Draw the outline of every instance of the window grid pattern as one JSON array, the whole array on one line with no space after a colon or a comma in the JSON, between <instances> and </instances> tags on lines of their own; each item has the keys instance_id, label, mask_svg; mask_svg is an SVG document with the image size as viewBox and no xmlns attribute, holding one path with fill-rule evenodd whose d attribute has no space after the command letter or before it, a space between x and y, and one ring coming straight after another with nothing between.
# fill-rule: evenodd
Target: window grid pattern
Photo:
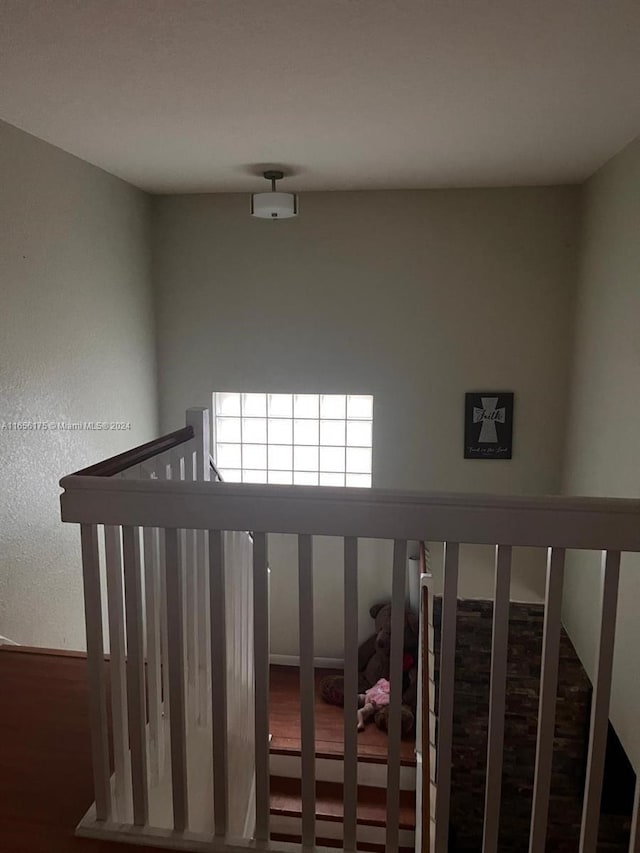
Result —
<instances>
[{"instance_id":1,"label":"window grid pattern","mask_svg":"<svg viewBox=\"0 0 640 853\"><path fill-rule=\"evenodd\" d=\"M372 481L372 450L373 396L367 395L279 394L257 393L218 393L214 393L216 463L225 481L279 484L371 487Z\"/></svg>"}]
</instances>

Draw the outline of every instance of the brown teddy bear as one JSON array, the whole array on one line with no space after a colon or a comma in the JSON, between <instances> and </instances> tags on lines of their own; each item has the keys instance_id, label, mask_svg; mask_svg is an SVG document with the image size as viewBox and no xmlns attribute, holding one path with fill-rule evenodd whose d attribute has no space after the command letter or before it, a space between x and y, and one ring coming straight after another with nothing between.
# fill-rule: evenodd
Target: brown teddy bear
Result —
<instances>
[{"instance_id":1,"label":"brown teddy bear","mask_svg":"<svg viewBox=\"0 0 640 853\"><path fill-rule=\"evenodd\" d=\"M373 605L369 612L375 622L375 634L360 645L358 652L358 677L359 705L364 706L365 716L359 715L359 729L366 718L373 717L375 724L385 732L388 728L388 704L377 705L365 699L365 694L381 682L384 690L389 688L383 684L389 679L391 634L391 603ZM418 616L408 609L405 613L404 630L402 732L403 737L409 737L414 731L417 696L417 673L419 626ZM344 676L325 676L320 683L321 696L328 703L340 706L344 706Z\"/></svg>"}]
</instances>

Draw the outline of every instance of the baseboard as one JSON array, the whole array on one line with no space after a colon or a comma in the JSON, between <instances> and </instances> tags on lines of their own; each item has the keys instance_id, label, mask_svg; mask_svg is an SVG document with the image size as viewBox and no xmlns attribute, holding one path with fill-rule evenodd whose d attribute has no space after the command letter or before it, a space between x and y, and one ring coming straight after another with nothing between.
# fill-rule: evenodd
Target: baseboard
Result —
<instances>
[{"instance_id":1,"label":"baseboard","mask_svg":"<svg viewBox=\"0 0 640 853\"><path fill-rule=\"evenodd\" d=\"M270 655L270 663L274 665L300 667L300 658L294 655ZM314 662L314 667L319 668L344 669L344 660L336 658L315 657Z\"/></svg>"}]
</instances>

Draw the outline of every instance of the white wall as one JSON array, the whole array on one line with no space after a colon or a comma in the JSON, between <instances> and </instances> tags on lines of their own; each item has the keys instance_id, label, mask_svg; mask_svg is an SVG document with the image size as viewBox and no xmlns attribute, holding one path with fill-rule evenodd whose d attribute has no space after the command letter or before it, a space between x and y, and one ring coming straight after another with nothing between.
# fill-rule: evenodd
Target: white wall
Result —
<instances>
[{"instance_id":1,"label":"white wall","mask_svg":"<svg viewBox=\"0 0 640 853\"><path fill-rule=\"evenodd\" d=\"M565 491L575 494L639 498L640 487L640 139L631 144L588 181L585 188L580 280L576 317L576 343L573 361L571 413L568 432ZM611 714L611 720L637 771L640 771L640 673L637 662L640 637L638 606L640 599L640 557L624 555L622 561ZM564 623L589 674L593 677L599 604L599 558L575 553L569 561L565 584Z\"/></svg>"},{"instance_id":2,"label":"white wall","mask_svg":"<svg viewBox=\"0 0 640 853\"><path fill-rule=\"evenodd\" d=\"M0 428L2 487L0 495L0 634L24 644L66 648L84 648L84 623L78 529L60 522L59 477L153 437L157 428L155 351L149 244L149 203L144 194L98 169L8 125L0 123L0 285L3 305L0 314L0 425L15 421L130 421L130 432L72 431L15 431Z\"/></svg>"},{"instance_id":3,"label":"white wall","mask_svg":"<svg viewBox=\"0 0 640 853\"><path fill-rule=\"evenodd\" d=\"M212 390L361 392L375 394L374 485L390 488L549 494L560 488L578 215L579 189L565 188L331 193L305 193L297 220L270 222L249 217L247 195L204 195L154 198L154 271L158 295L159 365L162 429L180 426L188 405L209 405ZM493 462L462 459L464 391L494 389L515 391L514 460ZM317 592L317 654L341 656L341 551L323 547L316 564ZM296 645L295 572L290 545L281 540L272 552L273 652L287 654ZM544 556L527 554L516 564L512 594L517 599L539 600L544 586ZM461 585L463 594L492 596L491 556L467 550ZM371 600L390 596L390 562L384 551L367 551L366 561L374 564L365 595Z\"/></svg>"}]
</instances>

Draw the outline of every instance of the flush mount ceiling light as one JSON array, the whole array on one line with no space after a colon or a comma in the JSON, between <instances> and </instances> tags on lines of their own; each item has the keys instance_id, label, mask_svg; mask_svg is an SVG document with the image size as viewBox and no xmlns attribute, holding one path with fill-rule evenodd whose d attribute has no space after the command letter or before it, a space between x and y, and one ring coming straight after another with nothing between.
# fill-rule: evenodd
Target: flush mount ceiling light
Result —
<instances>
[{"instance_id":1,"label":"flush mount ceiling light","mask_svg":"<svg viewBox=\"0 0 640 853\"><path fill-rule=\"evenodd\" d=\"M283 171L269 170L263 173L265 179L271 182L271 192L257 193L251 195L251 215L261 218L270 219L281 219L294 217L298 215L298 196L293 193L285 193L276 191L276 181L282 179L284 175Z\"/></svg>"}]
</instances>

